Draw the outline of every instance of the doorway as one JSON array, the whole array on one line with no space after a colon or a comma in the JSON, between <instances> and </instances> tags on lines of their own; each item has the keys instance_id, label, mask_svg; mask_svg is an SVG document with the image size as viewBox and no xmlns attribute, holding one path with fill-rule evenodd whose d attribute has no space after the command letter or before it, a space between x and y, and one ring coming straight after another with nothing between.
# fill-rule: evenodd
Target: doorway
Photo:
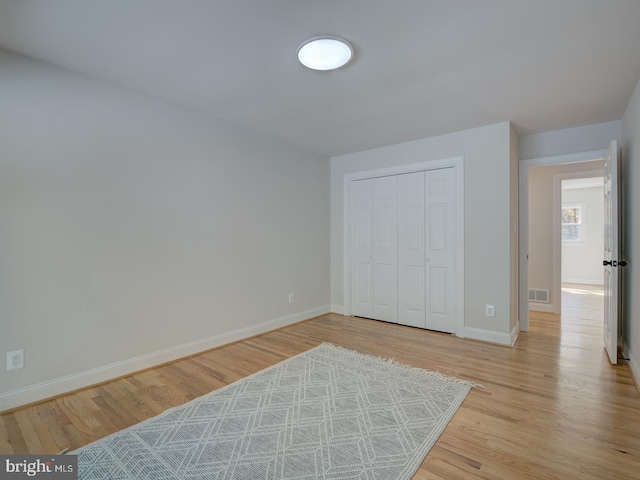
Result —
<instances>
[{"instance_id":1,"label":"doorway","mask_svg":"<svg viewBox=\"0 0 640 480\"><path fill-rule=\"evenodd\" d=\"M561 226L561 328L565 336L579 331L579 335L588 335L597 346L602 344L604 309L604 270L602 264L604 245L604 177L598 176L561 179Z\"/></svg>"},{"instance_id":2,"label":"doorway","mask_svg":"<svg viewBox=\"0 0 640 480\"><path fill-rule=\"evenodd\" d=\"M560 314L562 310L562 283L602 284L603 273L602 264L604 229L603 209L604 201L603 185L604 161L593 161L531 168L529 178L529 276L529 310Z\"/></svg>"},{"instance_id":3,"label":"doorway","mask_svg":"<svg viewBox=\"0 0 640 480\"><path fill-rule=\"evenodd\" d=\"M536 303L536 310L559 315L562 307L561 255L561 192L562 180L602 176L607 150L533 159L520 161L519 185L520 189L520 260L519 264L520 276L520 294L519 311L520 329L526 332L529 328L529 301Z\"/></svg>"}]
</instances>

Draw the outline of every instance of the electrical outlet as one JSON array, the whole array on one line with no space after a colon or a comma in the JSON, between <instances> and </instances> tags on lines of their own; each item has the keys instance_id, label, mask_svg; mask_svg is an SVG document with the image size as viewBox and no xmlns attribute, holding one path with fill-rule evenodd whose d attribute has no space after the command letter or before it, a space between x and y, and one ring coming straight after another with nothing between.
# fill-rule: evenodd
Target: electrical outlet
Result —
<instances>
[{"instance_id":1,"label":"electrical outlet","mask_svg":"<svg viewBox=\"0 0 640 480\"><path fill-rule=\"evenodd\" d=\"M486 306L485 304L485 316L490 317L494 317L495 315L495 307L496 306L487 304Z\"/></svg>"},{"instance_id":2,"label":"electrical outlet","mask_svg":"<svg viewBox=\"0 0 640 480\"><path fill-rule=\"evenodd\" d=\"M294 303L294 293L289 293L288 303L290 304Z\"/></svg>"},{"instance_id":3,"label":"electrical outlet","mask_svg":"<svg viewBox=\"0 0 640 480\"><path fill-rule=\"evenodd\" d=\"M11 370L20 369L24 367L24 350L16 350L18 351L7 352L7 371Z\"/></svg>"}]
</instances>

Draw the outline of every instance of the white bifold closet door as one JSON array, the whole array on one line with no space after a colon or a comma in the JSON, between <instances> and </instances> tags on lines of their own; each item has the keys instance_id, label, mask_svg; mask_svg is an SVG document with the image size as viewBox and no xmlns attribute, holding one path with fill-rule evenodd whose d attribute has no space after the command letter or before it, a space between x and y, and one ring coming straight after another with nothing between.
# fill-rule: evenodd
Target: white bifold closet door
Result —
<instances>
[{"instance_id":1,"label":"white bifold closet door","mask_svg":"<svg viewBox=\"0 0 640 480\"><path fill-rule=\"evenodd\" d=\"M351 186L353 263L352 278L352 311L354 315L393 322L397 320L397 178L393 176L354 181Z\"/></svg>"},{"instance_id":2,"label":"white bifold closet door","mask_svg":"<svg viewBox=\"0 0 640 480\"><path fill-rule=\"evenodd\" d=\"M439 169L351 182L352 308L353 315L399 323L424 328L453 333L456 326L456 228L458 211L454 168Z\"/></svg>"},{"instance_id":3,"label":"white bifold closet door","mask_svg":"<svg viewBox=\"0 0 640 480\"><path fill-rule=\"evenodd\" d=\"M455 332L456 322L456 238L457 212L455 185L455 171L452 167L436 170L398 175L398 323L451 333Z\"/></svg>"}]
</instances>

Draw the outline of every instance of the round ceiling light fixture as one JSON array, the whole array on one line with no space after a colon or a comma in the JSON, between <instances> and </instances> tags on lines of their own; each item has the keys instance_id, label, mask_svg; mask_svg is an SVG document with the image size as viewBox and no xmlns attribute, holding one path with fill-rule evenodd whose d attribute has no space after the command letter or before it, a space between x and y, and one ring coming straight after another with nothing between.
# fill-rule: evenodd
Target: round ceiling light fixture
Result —
<instances>
[{"instance_id":1,"label":"round ceiling light fixture","mask_svg":"<svg viewBox=\"0 0 640 480\"><path fill-rule=\"evenodd\" d=\"M353 56L353 46L346 40L336 36L323 35L314 37L308 39L299 46L297 53L299 61L306 67L315 70L325 71L337 69L344 66L352 60Z\"/></svg>"}]
</instances>

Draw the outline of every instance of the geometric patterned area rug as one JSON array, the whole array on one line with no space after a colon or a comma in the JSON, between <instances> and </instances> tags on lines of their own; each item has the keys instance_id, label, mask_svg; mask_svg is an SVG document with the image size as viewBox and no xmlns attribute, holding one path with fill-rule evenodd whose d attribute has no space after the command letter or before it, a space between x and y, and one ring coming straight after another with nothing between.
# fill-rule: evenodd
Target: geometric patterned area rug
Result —
<instances>
[{"instance_id":1,"label":"geometric patterned area rug","mask_svg":"<svg viewBox=\"0 0 640 480\"><path fill-rule=\"evenodd\" d=\"M79 479L181 480L192 479L295 479L300 480L323 479L410 479L474 385L470 382L449 378L440 374L402 365L325 343L319 346L231 384L69 453L78 455Z\"/></svg>"}]
</instances>

